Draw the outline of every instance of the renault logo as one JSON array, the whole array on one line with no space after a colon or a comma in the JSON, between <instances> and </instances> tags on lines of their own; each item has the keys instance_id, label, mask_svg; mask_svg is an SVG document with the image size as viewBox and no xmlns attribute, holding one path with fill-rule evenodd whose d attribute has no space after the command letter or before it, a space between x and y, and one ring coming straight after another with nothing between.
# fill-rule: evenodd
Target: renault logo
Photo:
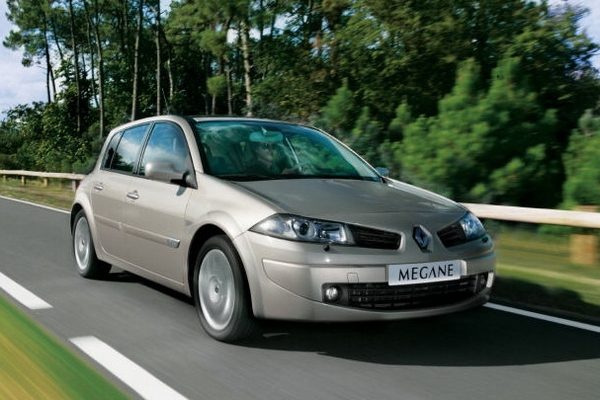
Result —
<instances>
[{"instance_id":1,"label":"renault logo","mask_svg":"<svg viewBox=\"0 0 600 400\"><path fill-rule=\"evenodd\" d=\"M431 240L431 235L424 227L420 226L415 226L413 230L413 237L420 249L425 250L429 247Z\"/></svg>"}]
</instances>

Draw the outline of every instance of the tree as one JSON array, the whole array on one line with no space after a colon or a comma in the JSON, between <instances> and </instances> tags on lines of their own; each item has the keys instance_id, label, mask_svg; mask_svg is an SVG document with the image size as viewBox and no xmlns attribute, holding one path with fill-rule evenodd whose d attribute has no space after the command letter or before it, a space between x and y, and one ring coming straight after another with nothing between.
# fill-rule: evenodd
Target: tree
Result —
<instances>
[{"instance_id":1,"label":"tree","mask_svg":"<svg viewBox=\"0 0 600 400\"><path fill-rule=\"evenodd\" d=\"M472 60L464 64L459 70L454 91L439 102L440 113L437 117L421 118L405 129L401 160L406 177L463 201L495 202L536 206L553 206L561 199L552 193L551 187L559 184L561 176L560 167L548 155L548 149L552 147L557 124L554 111L541 109L536 94L527 89L527 77L521 74L518 60L510 58L502 61L494 71L494 78L489 89L482 88L479 66Z\"/></svg>"},{"instance_id":2,"label":"tree","mask_svg":"<svg viewBox=\"0 0 600 400\"><path fill-rule=\"evenodd\" d=\"M345 140L353 149L374 166L381 166L381 159L379 151L378 144L381 143L381 130L375 121L371 119L370 110L366 106L363 107L354 127L349 135Z\"/></svg>"},{"instance_id":3,"label":"tree","mask_svg":"<svg viewBox=\"0 0 600 400\"><path fill-rule=\"evenodd\" d=\"M564 161L566 168L566 180L563 188L565 204L566 208L572 208L577 205L600 205L600 117L594 116L590 109L579 119L579 126L570 138L568 149L564 156Z\"/></svg>"},{"instance_id":4,"label":"tree","mask_svg":"<svg viewBox=\"0 0 600 400\"><path fill-rule=\"evenodd\" d=\"M351 128L353 121L353 112L354 106L353 93L348 86L346 80L343 85L337 90L335 95L327 102L326 106L322 108L320 120L316 121L316 125L323 127L326 130L342 139L347 136Z\"/></svg>"},{"instance_id":5,"label":"tree","mask_svg":"<svg viewBox=\"0 0 600 400\"><path fill-rule=\"evenodd\" d=\"M7 0L8 9L7 18L10 22L19 28L19 30L11 30L7 38L3 41L3 45L13 50L23 48L23 55L22 64L27 67L34 66L37 58L42 58L46 67L47 93L47 102L52 101L56 89L50 50L52 37L54 33L52 26L57 26L56 22L50 26L49 22L56 13L50 8L48 2L41 0L28 1L18 0Z\"/></svg>"}]
</instances>

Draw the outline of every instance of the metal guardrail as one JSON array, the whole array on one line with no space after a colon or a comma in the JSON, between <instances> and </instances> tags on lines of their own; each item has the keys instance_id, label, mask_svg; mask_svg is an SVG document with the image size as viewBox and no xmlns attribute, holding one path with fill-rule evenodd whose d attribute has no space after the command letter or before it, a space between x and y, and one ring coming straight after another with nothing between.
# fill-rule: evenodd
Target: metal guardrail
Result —
<instances>
[{"instance_id":1,"label":"metal guardrail","mask_svg":"<svg viewBox=\"0 0 600 400\"><path fill-rule=\"evenodd\" d=\"M5 181L7 176L17 176L21 177L21 181L22 185L26 185L26 178L31 177L40 178L44 180L44 185L46 186L48 182L47 179L66 179L71 180L71 185L73 190L77 189L78 183L86 176L82 174L66 173L42 172L35 171L17 170L0 170L0 175Z\"/></svg>"},{"instance_id":2,"label":"metal guardrail","mask_svg":"<svg viewBox=\"0 0 600 400\"><path fill-rule=\"evenodd\" d=\"M541 224L562 225L576 227L600 229L600 213L596 212L582 211L574 211L506 206L469 203L462 203L478 217L500 220ZM72 181L74 190L77 186L78 182L86 176L82 174L66 173L42 172L19 170L0 170L0 176L20 176L23 184L26 184L26 177L35 177L45 179L67 179Z\"/></svg>"},{"instance_id":3,"label":"metal guardrail","mask_svg":"<svg viewBox=\"0 0 600 400\"><path fill-rule=\"evenodd\" d=\"M539 224L562 225L566 226L586 228L596 228L600 229L600 213L587 211L577 211L533 208L480 204L464 203L462 204L480 218L487 218L491 219Z\"/></svg>"}]
</instances>

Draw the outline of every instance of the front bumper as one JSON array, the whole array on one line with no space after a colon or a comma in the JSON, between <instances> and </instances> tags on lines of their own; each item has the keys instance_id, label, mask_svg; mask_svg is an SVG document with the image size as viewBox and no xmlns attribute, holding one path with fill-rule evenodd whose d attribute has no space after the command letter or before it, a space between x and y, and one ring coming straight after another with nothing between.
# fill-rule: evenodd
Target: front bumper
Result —
<instances>
[{"instance_id":1,"label":"front bumper","mask_svg":"<svg viewBox=\"0 0 600 400\"><path fill-rule=\"evenodd\" d=\"M246 239L236 242L247 272L254 314L260 318L288 320L340 322L346 321L391 320L432 316L465 310L482 304L489 300L494 279L495 256L491 242L474 255L473 249L463 249L462 254L458 254L463 261L460 280L404 286L388 286L387 265L396 263L408 256L412 257L411 262L426 262L431 255L424 255L422 259L414 259L415 255L399 254L393 251L382 251L353 248L332 248L327 251L320 245L298 243L276 239L250 233ZM324 294L327 289L333 287L342 292L334 301L328 300Z\"/></svg>"}]
</instances>

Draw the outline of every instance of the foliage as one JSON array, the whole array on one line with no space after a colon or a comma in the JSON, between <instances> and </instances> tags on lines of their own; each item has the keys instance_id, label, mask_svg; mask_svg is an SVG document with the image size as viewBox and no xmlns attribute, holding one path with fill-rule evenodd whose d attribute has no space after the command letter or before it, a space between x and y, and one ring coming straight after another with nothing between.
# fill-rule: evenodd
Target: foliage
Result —
<instances>
[{"instance_id":1,"label":"foliage","mask_svg":"<svg viewBox=\"0 0 600 400\"><path fill-rule=\"evenodd\" d=\"M402 155L403 168L407 171L407 178L441 191L458 200L501 203L515 202L522 205L535 205L551 204L558 199L546 197L551 194L547 186L559 182L552 163L547 156L547 147L552 146L553 133L557 124L554 111L541 109L535 93L528 90L527 78L520 73L518 59L508 58L502 61L494 71L490 89L482 89L479 66L472 60L465 62L459 70L454 90L440 101L440 113L436 116L427 118L423 117L406 127ZM544 193L542 199L536 193Z\"/></svg>"},{"instance_id":2,"label":"foliage","mask_svg":"<svg viewBox=\"0 0 600 400\"><path fill-rule=\"evenodd\" d=\"M579 128L571 135L570 142L568 149L564 156L566 169L566 181L564 187L564 196L566 208L571 208L577 205L591 205L600 206L600 117L592 115L591 110L588 110L582 117L579 122Z\"/></svg>"},{"instance_id":3,"label":"foliage","mask_svg":"<svg viewBox=\"0 0 600 400\"><path fill-rule=\"evenodd\" d=\"M170 10L162 10L160 0L8 0L8 17L14 27L2 44L21 53L24 66L40 66L47 71L48 103L19 106L7 111L0 125L0 164L11 168L84 171L89 168L108 129L129 120L161 113L239 115L243 114L313 123L346 141L374 164L388 166L392 175L465 200L546 206L560 203L565 172L562 159L583 111L597 107L600 90L600 78L589 60L599 48L578 26L586 8L543 1L509 0L474 1L470 0L318 0L307 2L288 0L184 0L171 2Z\"/></svg>"}]
</instances>

